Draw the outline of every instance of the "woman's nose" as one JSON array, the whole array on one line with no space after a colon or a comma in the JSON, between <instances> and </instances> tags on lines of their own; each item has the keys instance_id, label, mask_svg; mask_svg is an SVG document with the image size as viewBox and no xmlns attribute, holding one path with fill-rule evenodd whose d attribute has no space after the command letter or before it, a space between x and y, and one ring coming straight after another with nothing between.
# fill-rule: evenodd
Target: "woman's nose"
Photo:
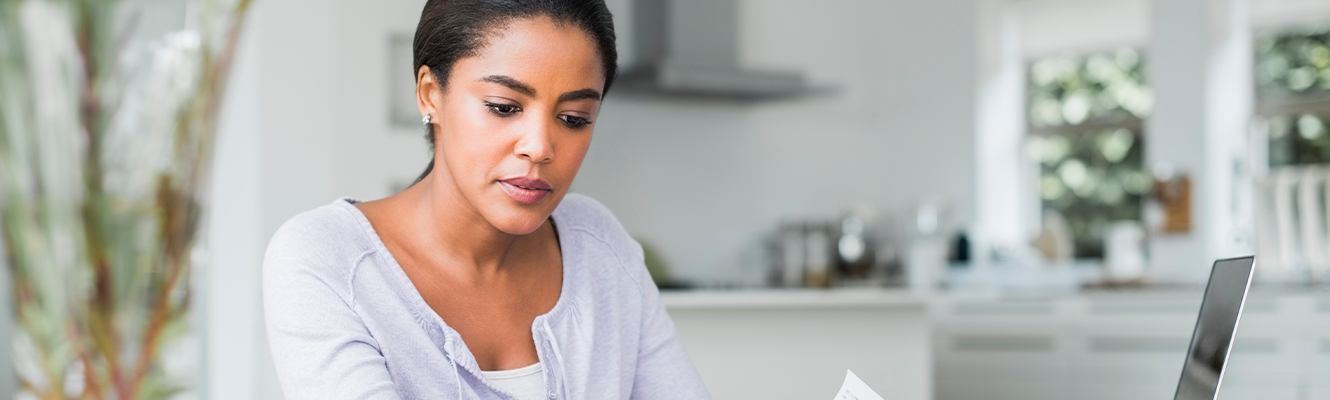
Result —
<instances>
[{"instance_id":1,"label":"woman's nose","mask_svg":"<svg viewBox=\"0 0 1330 400\"><path fill-rule=\"evenodd\" d=\"M551 135L555 128L552 123L533 123L531 127L524 132L515 145L515 152L517 156L527 159L534 163L547 163L553 160L554 153L553 144L551 139Z\"/></svg>"}]
</instances>

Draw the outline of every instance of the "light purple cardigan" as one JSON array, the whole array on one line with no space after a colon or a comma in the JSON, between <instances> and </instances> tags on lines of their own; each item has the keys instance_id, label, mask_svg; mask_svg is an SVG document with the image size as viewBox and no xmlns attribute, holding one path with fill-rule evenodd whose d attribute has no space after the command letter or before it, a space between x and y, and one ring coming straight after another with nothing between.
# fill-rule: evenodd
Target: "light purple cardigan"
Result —
<instances>
[{"instance_id":1,"label":"light purple cardigan","mask_svg":"<svg viewBox=\"0 0 1330 400\"><path fill-rule=\"evenodd\" d=\"M332 204L301 214L286 222L272 238L264 258L263 293L268 337L281 386L288 399L508 399L483 379L476 361L458 333L444 322L425 302L351 199L339 199ZM660 302L658 292L645 269L642 250L604 206L590 198L570 193L553 213L563 257L562 293L551 311L534 319L531 330L544 371L548 399L702 399L709 398L695 369L675 335L674 327Z\"/></svg>"}]
</instances>

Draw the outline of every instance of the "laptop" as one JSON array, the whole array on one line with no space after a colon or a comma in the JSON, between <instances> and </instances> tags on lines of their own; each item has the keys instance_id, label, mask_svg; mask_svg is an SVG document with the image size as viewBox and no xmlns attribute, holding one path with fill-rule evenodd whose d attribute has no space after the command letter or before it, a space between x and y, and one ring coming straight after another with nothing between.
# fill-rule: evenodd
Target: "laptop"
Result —
<instances>
[{"instance_id":1,"label":"laptop","mask_svg":"<svg viewBox=\"0 0 1330 400\"><path fill-rule=\"evenodd\" d=\"M1210 275L1174 399L1179 400L1216 400L1233 341L1251 282L1254 262L1254 256L1216 260Z\"/></svg>"}]
</instances>

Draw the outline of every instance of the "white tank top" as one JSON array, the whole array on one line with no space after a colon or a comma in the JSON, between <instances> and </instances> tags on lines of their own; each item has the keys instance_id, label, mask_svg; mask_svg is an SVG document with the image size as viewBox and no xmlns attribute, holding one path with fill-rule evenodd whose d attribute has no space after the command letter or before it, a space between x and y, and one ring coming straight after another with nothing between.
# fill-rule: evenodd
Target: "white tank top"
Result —
<instances>
[{"instance_id":1,"label":"white tank top","mask_svg":"<svg viewBox=\"0 0 1330 400\"><path fill-rule=\"evenodd\" d=\"M497 388L519 400L544 400L545 380L542 366L539 362L529 366L511 370L493 371L480 371L484 378Z\"/></svg>"}]
</instances>

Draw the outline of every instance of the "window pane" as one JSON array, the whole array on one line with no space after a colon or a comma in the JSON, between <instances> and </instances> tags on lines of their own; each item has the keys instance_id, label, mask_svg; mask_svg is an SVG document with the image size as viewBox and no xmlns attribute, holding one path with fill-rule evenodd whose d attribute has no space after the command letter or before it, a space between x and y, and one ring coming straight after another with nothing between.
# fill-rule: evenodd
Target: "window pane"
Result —
<instances>
[{"instance_id":1,"label":"window pane","mask_svg":"<svg viewBox=\"0 0 1330 400\"><path fill-rule=\"evenodd\" d=\"M1318 164L1330 162L1330 135L1326 125L1330 120L1330 112L1318 112L1297 113L1267 117L1262 119L1258 126L1269 141L1269 162L1271 166Z\"/></svg>"},{"instance_id":2,"label":"window pane","mask_svg":"<svg viewBox=\"0 0 1330 400\"><path fill-rule=\"evenodd\" d=\"M1144 200L1154 182L1144 169L1144 146L1140 120L1151 113L1154 103L1153 93L1145 81L1143 60L1138 51L1127 47L1114 51L1094 54L1049 57L1032 61L1029 66L1029 97L1027 107L1031 134L1026 144L1031 161L1038 164L1037 185L1043 209L1058 211L1066 220L1072 233L1076 258L1102 258L1105 229L1114 221L1141 221Z\"/></svg>"},{"instance_id":3,"label":"window pane","mask_svg":"<svg viewBox=\"0 0 1330 400\"><path fill-rule=\"evenodd\" d=\"M1113 52L1083 56L1056 56L1034 60L1029 67L1029 90L1028 117L1032 128L1041 128L1083 124L1089 122L1112 122L1145 118L1153 108L1154 100L1153 93L1145 83L1143 61L1136 49L1124 48Z\"/></svg>"},{"instance_id":4,"label":"window pane","mask_svg":"<svg viewBox=\"0 0 1330 400\"><path fill-rule=\"evenodd\" d=\"M1256 42L1256 77L1259 94L1264 100L1274 100L1292 98L1324 97L1330 90L1330 29L1317 29L1274 32L1266 32L1258 35Z\"/></svg>"},{"instance_id":5,"label":"window pane","mask_svg":"<svg viewBox=\"0 0 1330 400\"><path fill-rule=\"evenodd\" d=\"M1113 221L1141 221L1144 196L1150 191L1153 182L1143 169L1144 144L1139 129L1120 128L1098 128L1080 131L1031 136L1027 144L1031 157L1038 163L1040 196L1044 210L1056 210L1064 216L1072 232L1076 256L1080 258L1102 258L1105 228Z\"/></svg>"},{"instance_id":6,"label":"window pane","mask_svg":"<svg viewBox=\"0 0 1330 400\"><path fill-rule=\"evenodd\" d=\"M1269 31L1258 34L1256 42L1255 74L1259 114L1256 126L1269 142L1269 161L1271 166L1318 164L1330 162L1330 132L1326 131L1330 119L1330 29L1322 28Z\"/></svg>"}]
</instances>

